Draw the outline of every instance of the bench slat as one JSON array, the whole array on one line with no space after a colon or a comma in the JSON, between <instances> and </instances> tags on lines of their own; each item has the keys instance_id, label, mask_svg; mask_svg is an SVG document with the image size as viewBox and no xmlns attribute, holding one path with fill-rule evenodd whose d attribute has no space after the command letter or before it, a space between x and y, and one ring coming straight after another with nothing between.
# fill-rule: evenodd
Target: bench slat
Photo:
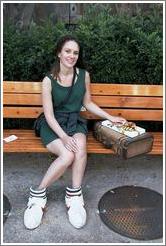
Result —
<instances>
[{"instance_id":1,"label":"bench slat","mask_svg":"<svg viewBox=\"0 0 166 246\"><path fill-rule=\"evenodd\" d=\"M42 106L42 95L40 94L17 94L5 93L3 97L3 104L6 105L27 105L32 106L30 105L38 106Z\"/></svg>"},{"instance_id":2,"label":"bench slat","mask_svg":"<svg viewBox=\"0 0 166 246\"><path fill-rule=\"evenodd\" d=\"M131 84L110 84L112 83L107 84L95 83L91 85L93 86L92 91L93 94L102 95L126 95L126 96L130 95L137 96L162 96L163 94L163 86L161 85L149 85Z\"/></svg>"},{"instance_id":3,"label":"bench slat","mask_svg":"<svg viewBox=\"0 0 166 246\"><path fill-rule=\"evenodd\" d=\"M101 96L92 96L93 101L101 107L112 107L131 108L162 108L163 102L162 97L157 98L155 97L138 97L110 96L103 96L99 95ZM5 105L25 105L42 106L42 98L41 94L32 94L32 96L29 95L31 94L24 94L24 95L19 93L17 94L5 93L3 99L4 106Z\"/></svg>"},{"instance_id":4,"label":"bench slat","mask_svg":"<svg viewBox=\"0 0 166 246\"><path fill-rule=\"evenodd\" d=\"M42 82L35 82L23 81L25 82L17 81L4 81L3 84L3 92L6 93L17 93L28 94L26 93L32 94L36 94L37 92L37 94L42 92L42 86L41 88Z\"/></svg>"},{"instance_id":5,"label":"bench slat","mask_svg":"<svg viewBox=\"0 0 166 246\"><path fill-rule=\"evenodd\" d=\"M124 95L129 96L127 95L140 96L163 96L163 86L161 85L144 85L124 84L113 84L109 83L107 84L95 83L91 83L91 90L92 94L97 95ZM41 86L42 82L20 82L14 81L16 82L10 81L4 81L3 84L3 90L6 94L6 92L13 93L13 92L18 93L24 93L22 94L29 93L41 93Z\"/></svg>"},{"instance_id":6,"label":"bench slat","mask_svg":"<svg viewBox=\"0 0 166 246\"><path fill-rule=\"evenodd\" d=\"M36 137L33 130L20 130L15 129L11 130L4 130L4 137L7 137L13 134L19 137L18 138L18 139L12 142L3 144L4 152L48 152L48 151L43 145L40 139L41 138L36 138ZM102 144L100 143L93 137L91 131L88 136L87 147L88 154L89 153L100 153L111 154L114 152L110 149L108 149L104 148ZM163 142L162 133L155 132L153 133L154 137L154 141L153 150L148 154L162 154L163 152Z\"/></svg>"},{"instance_id":7,"label":"bench slat","mask_svg":"<svg viewBox=\"0 0 166 246\"><path fill-rule=\"evenodd\" d=\"M101 107L106 107L110 108L114 107L127 108L141 108L158 109L156 108L162 109L163 107L163 101L162 97L157 97L159 98L153 97L148 97L142 96L144 97L132 96L104 96L98 95L100 96L92 96L92 100L98 105Z\"/></svg>"},{"instance_id":8,"label":"bench slat","mask_svg":"<svg viewBox=\"0 0 166 246\"><path fill-rule=\"evenodd\" d=\"M104 110L110 114L117 116L122 116L127 119L130 120L149 120L162 121L163 117L162 113L164 112L162 110L136 109L106 109ZM43 108L41 107L8 107L4 106L3 111L4 118L36 118L43 110ZM82 116L83 116L88 119L99 119L99 117L87 111L83 111L85 112L81 112Z\"/></svg>"},{"instance_id":9,"label":"bench slat","mask_svg":"<svg viewBox=\"0 0 166 246\"><path fill-rule=\"evenodd\" d=\"M162 110L158 110L140 109L105 109L104 107L104 110L110 114L114 115L115 116L120 116L126 118L129 122L130 120L137 121L154 121L162 121L163 119L163 112ZM98 119L100 118L92 114L87 111L86 112L82 112L82 115L86 117L84 118L91 119Z\"/></svg>"}]
</instances>

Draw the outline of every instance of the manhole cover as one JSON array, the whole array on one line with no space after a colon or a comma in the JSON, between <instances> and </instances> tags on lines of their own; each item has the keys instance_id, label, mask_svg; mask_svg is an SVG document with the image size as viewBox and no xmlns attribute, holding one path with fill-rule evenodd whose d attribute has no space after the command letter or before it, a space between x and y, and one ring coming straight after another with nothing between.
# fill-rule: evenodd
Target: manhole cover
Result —
<instances>
[{"instance_id":1,"label":"manhole cover","mask_svg":"<svg viewBox=\"0 0 166 246\"><path fill-rule=\"evenodd\" d=\"M11 207L10 203L8 199L4 194L3 197L3 224L5 222L9 215L11 208Z\"/></svg>"},{"instance_id":2,"label":"manhole cover","mask_svg":"<svg viewBox=\"0 0 166 246\"><path fill-rule=\"evenodd\" d=\"M108 191L101 198L98 205L100 217L105 224L111 229L118 233L131 238L142 240L150 240L160 238L162 237L163 229L163 199L162 195L155 191L151 190L147 188L134 186L121 186Z\"/></svg>"}]
</instances>

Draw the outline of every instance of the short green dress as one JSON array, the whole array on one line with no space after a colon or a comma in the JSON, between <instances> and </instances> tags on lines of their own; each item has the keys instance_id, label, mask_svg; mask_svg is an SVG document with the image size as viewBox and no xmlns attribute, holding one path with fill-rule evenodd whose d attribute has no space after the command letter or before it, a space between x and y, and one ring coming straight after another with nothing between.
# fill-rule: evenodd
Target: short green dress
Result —
<instances>
[{"instance_id":1,"label":"short green dress","mask_svg":"<svg viewBox=\"0 0 166 246\"><path fill-rule=\"evenodd\" d=\"M52 93L52 97L54 110L54 114L56 119L62 128L67 134L71 136L75 134L76 133L82 133L86 135L88 131L87 127L87 123L85 119L80 116L80 111L83 104L83 100L86 89L85 88L85 70L83 69L79 69L78 75L76 80L73 86L71 94L69 98L66 103L58 108L58 106L61 103L68 93L69 87L65 87L59 84L56 79L55 79L50 75L47 76L51 79ZM49 126L45 119L41 125L40 132L40 136L42 141L45 146L59 137Z\"/></svg>"}]
</instances>

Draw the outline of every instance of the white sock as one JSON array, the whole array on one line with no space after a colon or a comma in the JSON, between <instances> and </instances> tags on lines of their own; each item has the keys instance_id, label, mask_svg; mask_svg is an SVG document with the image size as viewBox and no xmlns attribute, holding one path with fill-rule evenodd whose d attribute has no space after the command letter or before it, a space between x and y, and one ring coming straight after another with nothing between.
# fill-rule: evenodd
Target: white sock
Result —
<instances>
[{"instance_id":1,"label":"white sock","mask_svg":"<svg viewBox=\"0 0 166 246\"><path fill-rule=\"evenodd\" d=\"M72 188L66 187L66 197L79 196L81 196L82 192L81 186L77 188Z\"/></svg>"}]
</instances>

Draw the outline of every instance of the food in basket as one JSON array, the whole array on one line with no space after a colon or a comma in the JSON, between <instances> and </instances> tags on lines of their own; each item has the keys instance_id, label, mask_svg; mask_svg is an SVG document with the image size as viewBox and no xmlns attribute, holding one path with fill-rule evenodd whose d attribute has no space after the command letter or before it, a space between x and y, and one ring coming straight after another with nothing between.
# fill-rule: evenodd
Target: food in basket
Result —
<instances>
[{"instance_id":1,"label":"food in basket","mask_svg":"<svg viewBox=\"0 0 166 246\"><path fill-rule=\"evenodd\" d=\"M117 127L123 131L136 131L136 124L132 122L126 122L125 124L121 125L117 125Z\"/></svg>"},{"instance_id":2,"label":"food in basket","mask_svg":"<svg viewBox=\"0 0 166 246\"><path fill-rule=\"evenodd\" d=\"M127 136L131 137L135 137L141 134L145 133L145 129L137 126L134 122L126 122L125 124L113 123L108 120L106 120L102 122L102 125L110 128L121 133L126 135Z\"/></svg>"}]
</instances>

